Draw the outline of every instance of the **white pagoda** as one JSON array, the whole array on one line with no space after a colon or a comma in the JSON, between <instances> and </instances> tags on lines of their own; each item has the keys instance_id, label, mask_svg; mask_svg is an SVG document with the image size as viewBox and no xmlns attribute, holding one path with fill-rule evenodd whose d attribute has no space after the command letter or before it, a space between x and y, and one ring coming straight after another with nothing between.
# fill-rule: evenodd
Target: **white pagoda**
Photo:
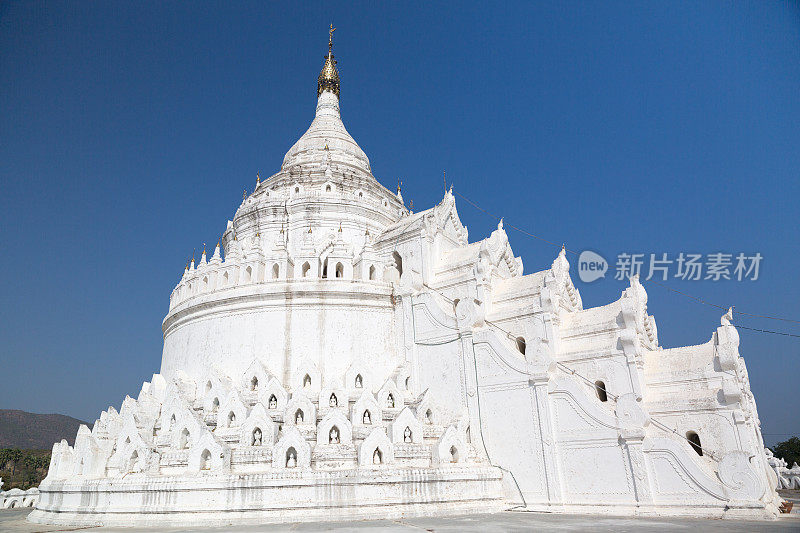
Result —
<instances>
[{"instance_id":1,"label":"white pagoda","mask_svg":"<svg viewBox=\"0 0 800 533\"><path fill-rule=\"evenodd\" d=\"M659 347L655 321L647 312L647 294L636 277L616 302L584 310L563 250L548 269L525 275L501 224L489 237L470 244L451 191L434 207L414 214L372 175L370 161L342 124L339 105L340 83L331 41L318 81L316 115L307 132L286 152L281 169L242 201L212 255L190 264L170 296L169 312L163 322L164 349L160 372L143 385L137 398L126 397L119 411L110 406L90 428L81 426L73 448L63 441L54 445L50 468L30 521L73 526L215 525L492 512L512 507L553 512L767 518L777 516L776 476L766 461L760 425L736 331L728 315L705 344L671 349Z\"/></svg>"}]
</instances>

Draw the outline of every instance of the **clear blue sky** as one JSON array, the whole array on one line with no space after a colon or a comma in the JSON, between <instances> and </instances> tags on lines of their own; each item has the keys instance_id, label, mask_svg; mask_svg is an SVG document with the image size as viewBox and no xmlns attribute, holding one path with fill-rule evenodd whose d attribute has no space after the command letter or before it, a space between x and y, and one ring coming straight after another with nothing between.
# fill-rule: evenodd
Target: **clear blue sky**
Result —
<instances>
[{"instance_id":1,"label":"clear blue sky","mask_svg":"<svg viewBox=\"0 0 800 533\"><path fill-rule=\"evenodd\" d=\"M306 3L301 6L259 2L6 2L0 3L0 217L4 249L0 314L0 407L63 413L91 421L110 404L117 407L161 366L161 323L189 253L218 238L258 171L265 177L278 170L284 154L314 117L316 78L326 51L328 23L335 23L345 125L371 159L375 176L391 189L402 176L405 198L421 210L442 198L442 169L458 191L509 222L576 250L590 248L612 258L618 253L759 252L764 256L759 281L670 281L671 286L725 306L798 319L798 213L800 154L800 10L796 2L554 2L433 5L408 3ZM800 339L741 330L741 351L746 359L768 443L800 432L797 392L800 375ZM718 325L721 312L645 282L664 347L706 342ZM509 229L509 236L528 273L548 268L558 249ZM587 307L616 300L626 284L609 278L586 285L572 272ZM485 238L497 222L460 200L459 212L473 239ZM739 324L800 334L800 324L740 317Z\"/></svg>"}]
</instances>

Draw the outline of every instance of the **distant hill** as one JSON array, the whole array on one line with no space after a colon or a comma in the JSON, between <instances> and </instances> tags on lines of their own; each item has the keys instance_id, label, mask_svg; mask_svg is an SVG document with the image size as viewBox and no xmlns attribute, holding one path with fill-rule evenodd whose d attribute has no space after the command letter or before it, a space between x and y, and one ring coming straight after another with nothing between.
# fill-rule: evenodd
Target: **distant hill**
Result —
<instances>
[{"instance_id":1,"label":"distant hill","mask_svg":"<svg viewBox=\"0 0 800 533\"><path fill-rule=\"evenodd\" d=\"M8 410L0 409L0 448L13 448L51 450L54 443L66 439L73 446L79 425L86 423L76 419L62 414L39 414L16 410Z\"/></svg>"}]
</instances>

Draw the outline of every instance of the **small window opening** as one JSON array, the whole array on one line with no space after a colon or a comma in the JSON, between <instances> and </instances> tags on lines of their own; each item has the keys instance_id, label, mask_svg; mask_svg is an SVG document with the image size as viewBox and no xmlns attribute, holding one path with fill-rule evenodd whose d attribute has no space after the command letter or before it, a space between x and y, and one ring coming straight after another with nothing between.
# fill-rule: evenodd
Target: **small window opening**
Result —
<instances>
[{"instance_id":1,"label":"small window opening","mask_svg":"<svg viewBox=\"0 0 800 533\"><path fill-rule=\"evenodd\" d=\"M337 407L338 405L338 401L336 395L332 393L330 396L329 401L329 406L332 407Z\"/></svg>"},{"instance_id":2,"label":"small window opening","mask_svg":"<svg viewBox=\"0 0 800 533\"><path fill-rule=\"evenodd\" d=\"M251 444L253 446L261 446L262 444L263 437L261 429L259 427L255 427L252 433L252 437Z\"/></svg>"},{"instance_id":3,"label":"small window opening","mask_svg":"<svg viewBox=\"0 0 800 533\"><path fill-rule=\"evenodd\" d=\"M516 346L519 352L524 355L526 351L526 342L524 338L519 336L516 340Z\"/></svg>"},{"instance_id":4,"label":"small window opening","mask_svg":"<svg viewBox=\"0 0 800 533\"><path fill-rule=\"evenodd\" d=\"M310 388L311 386L311 378L309 374L306 374L303 380L303 387L306 388Z\"/></svg>"},{"instance_id":5,"label":"small window opening","mask_svg":"<svg viewBox=\"0 0 800 533\"><path fill-rule=\"evenodd\" d=\"M327 185L325 190L327 191L325 192L331 192L331 186L329 185Z\"/></svg>"},{"instance_id":6,"label":"small window opening","mask_svg":"<svg viewBox=\"0 0 800 533\"><path fill-rule=\"evenodd\" d=\"M387 407L392 408L396 407L395 406L395 400L393 396L390 392L387 398Z\"/></svg>"},{"instance_id":7,"label":"small window opening","mask_svg":"<svg viewBox=\"0 0 800 533\"><path fill-rule=\"evenodd\" d=\"M608 400L608 396L606 386L603 381L595 381L595 387L597 396L601 402L605 402Z\"/></svg>"},{"instance_id":8,"label":"small window opening","mask_svg":"<svg viewBox=\"0 0 800 533\"><path fill-rule=\"evenodd\" d=\"M329 434L329 444L339 444L340 442L340 434L339 429L335 426L333 426L330 431Z\"/></svg>"},{"instance_id":9,"label":"small window opening","mask_svg":"<svg viewBox=\"0 0 800 533\"><path fill-rule=\"evenodd\" d=\"M459 456L457 448L455 446L451 446L449 451L450 453L450 459L452 463L457 463L459 460Z\"/></svg>"},{"instance_id":10,"label":"small window opening","mask_svg":"<svg viewBox=\"0 0 800 533\"><path fill-rule=\"evenodd\" d=\"M274 279L278 279L279 277L280 271L279 266L277 263L273 265L272 272L272 278Z\"/></svg>"},{"instance_id":11,"label":"small window opening","mask_svg":"<svg viewBox=\"0 0 800 533\"><path fill-rule=\"evenodd\" d=\"M211 455L210 451L206 449L202 452L201 456L200 469L203 470L209 470L210 468L210 463Z\"/></svg>"},{"instance_id":12,"label":"small window opening","mask_svg":"<svg viewBox=\"0 0 800 533\"><path fill-rule=\"evenodd\" d=\"M326 258L323 263L322 274L322 278L328 278L328 262L327 258Z\"/></svg>"},{"instance_id":13,"label":"small window opening","mask_svg":"<svg viewBox=\"0 0 800 533\"><path fill-rule=\"evenodd\" d=\"M298 409L295 414L295 423L298 424L302 423L304 420L304 414L302 410Z\"/></svg>"},{"instance_id":14,"label":"small window opening","mask_svg":"<svg viewBox=\"0 0 800 533\"><path fill-rule=\"evenodd\" d=\"M232 426L236 421L236 416L235 414L232 410L228 415L227 419L228 423L228 427Z\"/></svg>"},{"instance_id":15,"label":"small window opening","mask_svg":"<svg viewBox=\"0 0 800 533\"><path fill-rule=\"evenodd\" d=\"M373 458L373 464L377 465L382 464L383 460L383 455L379 448L374 449Z\"/></svg>"},{"instance_id":16,"label":"small window opening","mask_svg":"<svg viewBox=\"0 0 800 533\"><path fill-rule=\"evenodd\" d=\"M369 411L370 410L365 410L362 417L362 423L365 425L371 425L371 415Z\"/></svg>"},{"instance_id":17,"label":"small window opening","mask_svg":"<svg viewBox=\"0 0 800 533\"><path fill-rule=\"evenodd\" d=\"M410 390L410 377L406 377L405 382L405 388L406 390Z\"/></svg>"},{"instance_id":18,"label":"small window opening","mask_svg":"<svg viewBox=\"0 0 800 533\"><path fill-rule=\"evenodd\" d=\"M255 376L252 377L250 384L250 390L252 391L256 391L258 388L258 378Z\"/></svg>"},{"instance_id":19,"label":"small window opening","mask_svg":"<svg viewBox=\"0 0 800 533\"><path fill-rule=\"evenodd\" d=\"M360 373L355 378L355 388L363 388L363 379Z\"/></svg>"},{"instance_id":20,"label":"small window opening","mask_svg":"<svg viewBox=\"0 0 800 533\"><path fill-rule=\"evenodd\" d=\"M293 468L297 466L297 453L294 447L290 447L286 453L286 468Z\"/></svg>"},{"instance_id":21,"label":"small window opening","mask_svg":"<svg viewBox=\"0 0 800 533\"><path fill-rule=\"evenodd\" d=\"M413 440L412 436L413 437L411 429L407 426L404 431L404 442L407 443L411 443Z\"/></svg>"},{"instance_id":22,"label":"small window opening","mask_svg":"<svg viewBox=\"0 0 800 533\"><path fill-rule=\"evenodd\" d=\"M218 398L216 396L213 400L212 405L212 412L216 412L218 410L220 403Z\"/></svg>"},{"instance_id":23,"label":"small window opening","mask_svg":"<svg viewBox=\"0 0 800 533\"><path fill-rule=\"evenodd\" d=\"M376 270L374 265L371 265L369 269L369 280L375 280L376 278Z\"/></svg>"},{"instance_id":24,"label":"small window opening","mask_svg":"<svg viewBox=\"0 0 800 533\"><path fill-rule=\"evenodd\" d=\"M310 269L310 264L307 262L305 262L302 267L302 276L304 277L308 277L308 273Z\"/></svg>"},{"instance_id":25,"label":"small window opening","mask_svg":"<svg viewBox=\"0 0 800 533\"><path fill-rule=\"evenodd\" d=\"M295 193L299 193L300 190L299 187L295 187L294 191Z\"/></svg>"},{"instance_id":26,"label":"small window opening","mask_svg":"<svg viewBox=\"0 0 800 533\"><path fill-rule=\"evenodd\" d=\"M187 428L184 428L181 432L179 440L179 449L187 449L189 444L189 440L190 434Z\"/></svg>"},{"instance_id":27,"label":"small window opening","mask_svg":"<svg viewBox=\"0 0 800 533\"><path fill-rule=\"evenodd\" d=\"M342 263L338 263L336 264L335 277L338 278L343 278L343 267Z\"/></svg>"},{"instance_id":28,"label":"small window opening","mask_svg":"<svg viewBox=\"0 0 800 533\"><path fill-rule=\"evenodd\" d=\"M268 408L271 409L277 409L278 407L276 395L272 394L269 399L268 402Z\"/></svg>"},{"instance_id":29,"label":"small window opening","mask_svg":"<svg viewBox=\"0 0 800 533\"><path fill-rule=\"evenodd\" d=\"M392 254L393 260L394 258L395 267L397 270L400 276L402 276L403 270L403 262L402 258L398 252L394 251Z\"/></svg>"},{"instance_id":30,"label":"small window opening","mask_svg":"<svg viewBox=\"0 0 800 533\"><path fill-rule=\"evenodd\" d=\"M699 435L693 431L689 431L686 435L687 439L694 450L699 456L703 456L703 452Z\"/></svg>"},{"instance_id":31,"label":"small window opening","mask_svg":"<svg viewBox=\"0 0 800 533\"><path fill-rule=\"evenodd\" d=\"M425 413L425 420L427 424L431 424L433 423L432 418L432 413L431 409L427 409Z\"/></svg>"}]
</instances>

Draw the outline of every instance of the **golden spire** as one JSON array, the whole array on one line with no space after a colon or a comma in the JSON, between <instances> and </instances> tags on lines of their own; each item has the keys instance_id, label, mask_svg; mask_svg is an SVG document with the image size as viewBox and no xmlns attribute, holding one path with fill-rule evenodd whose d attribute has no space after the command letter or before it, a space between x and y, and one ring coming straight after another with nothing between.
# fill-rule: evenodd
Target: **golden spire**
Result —
<instances>
[{"instance_id":1,"label":"golden spire","mask_svg":"<svg viewBox=\"0 0 800 533\"><path fill-rule=\"evenodd\" d=\"M257 188L260 184L260 172L257 172L257 182L256 186Z\"/></svg>"},{"instance_id":2,"label":"golden spire","mask_svg":"<svg viewBox=\"0 0 800 533\"><path fill-rule=\"evenodd\" d=\"M318 78L318 89L317 91L318 97L325 91L329 91L339 97L340 91L339 73L336 67L336 62L332 53L332 36L335 29L331 23L329 33L329 50L328 54L325 58L325 62Z\"/></svg>"}]
</instances>

